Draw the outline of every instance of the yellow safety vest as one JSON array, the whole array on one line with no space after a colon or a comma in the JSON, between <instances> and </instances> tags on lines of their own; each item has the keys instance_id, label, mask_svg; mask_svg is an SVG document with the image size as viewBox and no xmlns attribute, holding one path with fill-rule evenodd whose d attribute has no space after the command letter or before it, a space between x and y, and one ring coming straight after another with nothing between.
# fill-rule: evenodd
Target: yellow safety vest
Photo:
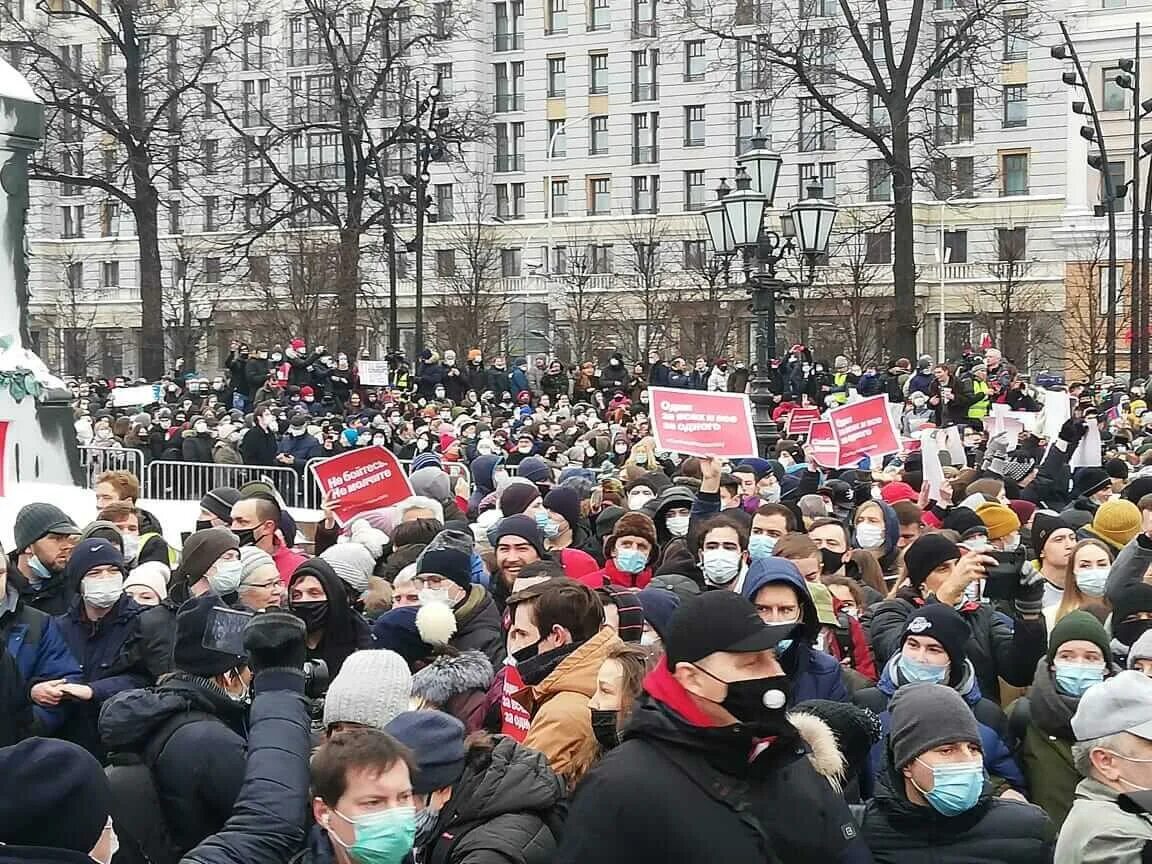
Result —
<instances>
[{"instance_id":1,"label":"yellow safety vest","mask_svg":"<svg viewBox=\"0 0 1152 864\"><path fill-rule=\"evenodd\" d=\"M833 377L835 386L839 392L832 392L833 399L839 404L846 404L848 396L847 389L847 373L836 373Z\"/></svg>"},{"instance_id":2,"label":"yellow safety vest","mask_svg":"<svg viewBox=\"0 0 1152 864\"><path fill-rule=\"evenodd\" d=\"M987 382L973 379L972 384L973 393L979 398L968 408L967 415L968 418L974 420L982 420L988 416L990 403L988 395L989 391L989 387Z\"/></svg>"}]
</instances>

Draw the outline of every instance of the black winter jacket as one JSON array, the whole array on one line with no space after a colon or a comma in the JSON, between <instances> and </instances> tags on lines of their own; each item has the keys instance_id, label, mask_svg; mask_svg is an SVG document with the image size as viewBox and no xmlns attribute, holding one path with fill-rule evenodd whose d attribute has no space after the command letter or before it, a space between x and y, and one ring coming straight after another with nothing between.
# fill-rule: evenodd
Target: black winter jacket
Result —
<instances>
[{"instance_id":1,"label":"black winter jacket","mask_svg":"<svg viewBox=\"0 0 1152 864\"><path fill-rule=\"evenodd\" d=\"M434 840L423 848L422 861L440 860L437 847L445 847L440 853L451 851L444 860L449 864L550 864L554 861L559 839L553 832L560 823L554 814L564 797L564 785L551 769L545 756L504 736L497 736L491 749L473 746L469 751L463 775L453 788L452 798L440 815Z\"/></svg>"},{"instance_id":2,"label":"black winter jacket","mask_svg":"<svg viewBox=\"0 0 1152 864\"><path fill-rule=\"evenodd\" d=\"M106 702L99 714L100 737L114 764L124 760L120 754L133 754L137 759L163 727L177 715L192 711L212 715L210 719L201 719L182 726L171 735L156 761L153 778L163 811L162 818L176 849L183 854L223 827L239 793L245 770L245 740L242 734L244 708L213 684L178 672L155 688L124 691Z\"/></svg>"},{"instance_id":3,"label":"black winter jacket","mask_svg":"<svg viewBox=\"0 0 1152 864\"><path fill-rule=\"evenodd\" d=\"M1047 649L1046 623L1042 617L1033 620L1011 619L986 604L969 603L958 610L969 626L972 635L965 646L965 653L972 662L981 692L993 701L1000 702L999 677L1015 687L1025 687L1031 684L1037 662ZM862 621L872 646L877 668L881 668L899 649L905 624L913 612L926 602L908 590L901 592L894 598L870 607Z\"/></svg>"},{"instance_id":4,"label":"black winter jacket","mask_svg":"<svg viewBox=\"0 0 1152 864\"><path fill-rule=\"evenodd\" d=\"M278 437L275 432L266 431L259 426L254 426L246 431L241 439L239 446L239 451L245 465L270 466L276 465L275 458L278 451Z\"/></svg>"},{"instance_id":5,"label":"black winter jacket","mask_svg":"<svg viewBox=\"0 0 1152 864\"><path fill-rule=\"evenodd\" d=\"M646 693L624 731L624 742L610 752L577 786L556 864L718 864L828 864L871 861L842 796L813 768L799 734L779 738L749 763L755 740L740 723L726 728L694 726L669 706ZM659 666L647 679L661 674Z\"/></svg>"},{"instance_id":6,"label":"black winter jacket","mask_svg":"<svg viewBox=\"0 0 1152 864\"><path fill-rule=\"evenodd\" d=\"M500 610L486 589L478 585L473 585L466 600L454 610L457 620L457 629L449 643L460 651L477 650L485 654L496 668L504 662L506 655L506 643Z\"/></svg>"},{"instance_id":7,"label":"black winter jacket","mask_svg":"<svg viewBox=\"0 0 1152 864\"><path fill-rule=\"evenodd\" d=\"M68 610L77 594L83 574L68 566L45 583L41 583L39 590L35 589L18 569L19 552L13 551L9 556L7 572L7 578L20 594L22 602L51 616L61 615Z\"/></svg>"},{"instance_id":8,"label":"black winter jacket","mask_svg":"<svg viewBox=\"0 0 1152 864\"><path fill-rule=\"evenodd\" d=\"M289 587L305 576L313 576L324 586L328 604L328 615L321 638L316 647L308 649L308 659L324 659L332 679L336 676L347 657L356 651L373 647L374 641L370 627L361 615L350 606L345 585L326 560L312 557L300 565L293 574L289 583ZM290 603L287 611L292 611Z\"/></svg>"},{"instance_id":9,"label":"black winter jacket","mask_svg":"<svg viewBox=\"0 0 1152 864\"><path fill-rule=\"evenodd\" d=\"M863 820L863 836L877 864L1047 864L1052 861L1054 830L1044 811L1035 805L990 796L988 787L974 809L953 817L943 816L931 808L912 804L904 794L903 786L890 769L884 771L875 796L866 808Z\"/></svg>"}]
</instances>

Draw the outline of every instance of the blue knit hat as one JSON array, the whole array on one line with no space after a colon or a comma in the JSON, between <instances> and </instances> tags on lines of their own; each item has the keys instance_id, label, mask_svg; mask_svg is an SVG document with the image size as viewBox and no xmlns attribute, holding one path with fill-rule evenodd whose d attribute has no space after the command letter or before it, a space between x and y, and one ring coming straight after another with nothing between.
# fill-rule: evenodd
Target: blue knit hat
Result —
<instances>
[{"instance_id":1,"label":"blue knit hat","mask_svg":"<svg viewBox=\"0 0 1152 864\"><path fill-rule=\"evenodd\" d=\"M415 455L412 459L409 471L410 475L423 468L432 467L438 469L443 470L443 463L440 455L434 452L425 452Z\"/></svg>"},{"instance_id":2,"label":"blue knit hat","mask_svg":"<svg viewBox=\"0 0 1152 864\"><path fill-rule=\"evenodd\" d=\"M464 771L466 755L465 741L466 729L460 719L434 709L402 712L386 725L385 730L415 753L417 769L412 781L413 791L420 796L451 786L459 780Z\"/></svg>"},{"instance_id":3,"label":"blue knit hat","mask_svg":"<svg viewBox=\"0 0 1152 864\"><path fill-rule=\"evenodd\" d=\"M411 666L416 662L426 660L433 650L421 637L417 628L416 617L420 607L416 606L410 606L391 609L380 616L372 627L376 648L395 651Z\"/></svg>"},{"instance_id":4,"label":"blue knit hat","mask_svg":"<svg viewBox=\"0 0 1152 864\"><path fill-rule=\"evenodd\" d=\"M74 573L78 574L81 578L91 570L101 566L115 566L125 577L127 573L122 553L107 540L93 538L82 542L76 545L69 560L69 566Z\"/></svg>"},{"instance_id":5,"label":"blue knit hat","mask_svg":"<svg viewBox=\"0 0 1152 864\"><path fill-rule=\"evenodd\" d=\"M680 597L672 591L665 588L653 587L649 586L638 592L637 596L643 609L644 618L662 639L666 632L673 614L680 605Z\"/></svg>"}]
</instances>

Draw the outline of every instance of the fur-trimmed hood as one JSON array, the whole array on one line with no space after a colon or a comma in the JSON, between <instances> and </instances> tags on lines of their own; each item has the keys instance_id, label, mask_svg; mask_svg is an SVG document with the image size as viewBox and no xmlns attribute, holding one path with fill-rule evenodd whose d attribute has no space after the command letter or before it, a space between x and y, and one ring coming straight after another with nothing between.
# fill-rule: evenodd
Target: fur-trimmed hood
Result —
<instances>
[{"instance_id":1,"label":"fur-trimmed hood","mask_svg":"<svg viewBox=\"0 0 1152 864\"><path fill-rule=\"evenodd\" d=\"M486 691L494 678L494 671L490 660L479 650L468 650L455 654L442 654L413 675L411 696L431 705L443 706L453 697L475 690Z\"/></svg>"},{"instance_id":2,"label":"fur-trimmed hood","mask_svg":"<svg viewBox=\"0 0 1152 864\"><path fill-rule=\"evenodd\" d=\"M836 737L830 726L823 720L815 715L801 711L793 711L788 714L788 720L797 729L809 750L807 757L817 773L826 778L835 790L841 791L846 771L845 760L838 747Z\"/></svg>"}]
</instances>

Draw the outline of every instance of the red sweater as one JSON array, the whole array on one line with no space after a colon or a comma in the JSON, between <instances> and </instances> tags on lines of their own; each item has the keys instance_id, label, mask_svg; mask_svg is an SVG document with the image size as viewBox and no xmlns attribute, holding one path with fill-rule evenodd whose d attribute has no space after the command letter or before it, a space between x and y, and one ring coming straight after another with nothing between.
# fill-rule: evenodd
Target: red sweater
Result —
<instances>
[{"instance_id":1,"label":"red sweater","mask_svg":"<svg viewBox=\"0 0 1152 864\"><path fill-rule=\"evenodd\" d=\"M652 569L648 567L636 574L625 573L618 568L613 559L609 559L604 567L578 580L592 588L599 588L606 584L610 584L629 589L644 589L652 579Z\"/></svg>"}]
</instances>

